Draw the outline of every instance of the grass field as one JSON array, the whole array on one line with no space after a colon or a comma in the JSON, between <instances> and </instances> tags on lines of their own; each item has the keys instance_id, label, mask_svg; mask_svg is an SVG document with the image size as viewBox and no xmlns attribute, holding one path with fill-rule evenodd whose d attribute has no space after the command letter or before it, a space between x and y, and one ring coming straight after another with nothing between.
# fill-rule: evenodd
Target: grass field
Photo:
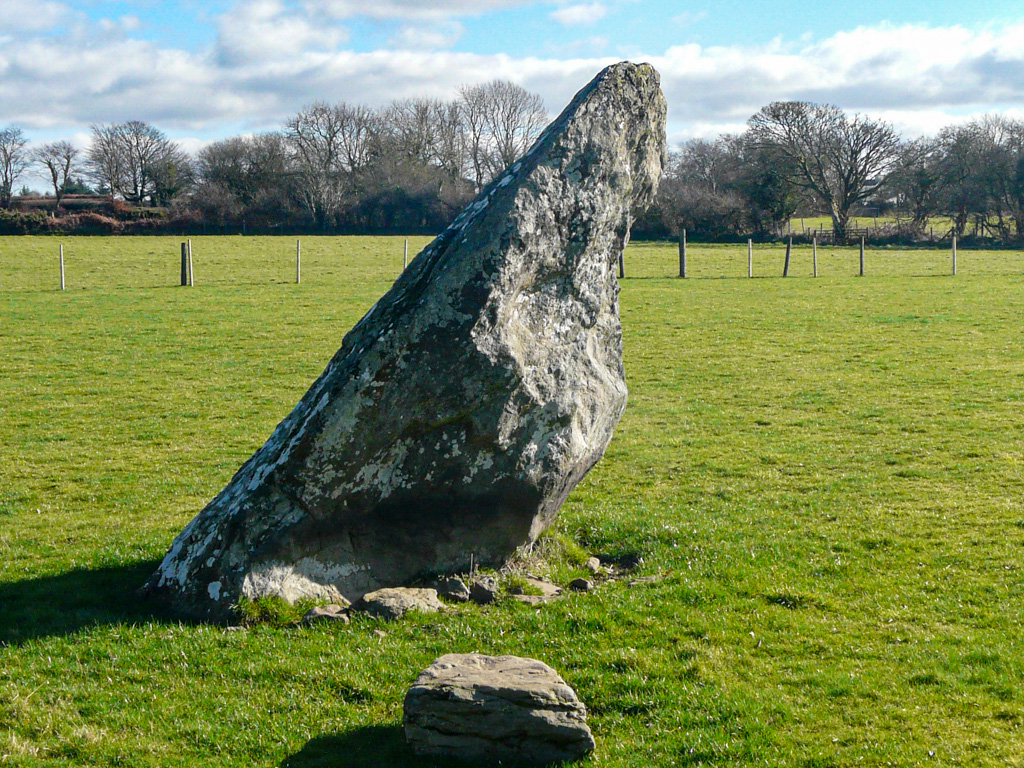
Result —
<instances>
[{"instance_id":1,"label":"grass field","mask_svg":"<svg viewBox=\"0 0 1024 768\"><path fill-rule=\"evenodd\" d=\"M402 264L402 238L303 238L303 284L294 285L294 239L236 238L195 239L196 288L178 288L178 239L66 239L68 291L56 291L56 239L0 239L0 764L24 766L427 766L406 753L400 730L402 696L416 673L445 651L475 651L536 656L558 669L588 705L598 747L588 764L603 766L1024 766L1024 343L1024 253L960 252L959 277L948 277L948 255L940 251L871 251L866 278L856 278L856 249L821 249L818 280L810 280L810 251L796 251L792 279L746 279L746 247L691 247L690 275L735 278L678 280L675 245L636 244L627 251L622 310L630 404L608 454L566 503L556 531L598 554L642 553L641 573L666 577L655 585L632 588L621 582L537 610L517 603L462 608L388 625L358 619L348 629L186 626L156 615L133 596L175 536L295 404L351 327L393 280ZM756 275L781 275L781 248L757 250Z\"/></svg>"}]
</instances>

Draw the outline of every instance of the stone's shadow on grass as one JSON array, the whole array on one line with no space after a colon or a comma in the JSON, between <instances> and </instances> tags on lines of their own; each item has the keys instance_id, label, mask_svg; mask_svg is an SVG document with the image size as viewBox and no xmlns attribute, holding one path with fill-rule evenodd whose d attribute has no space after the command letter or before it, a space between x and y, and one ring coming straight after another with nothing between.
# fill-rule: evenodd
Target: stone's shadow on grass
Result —
<instances>
[{"instance_id":1,"label":"stone's shadow on grass","mask_svg":"<svg viewBox=\"0 0 1024 768\"><path fill-rule=\"evenodd\" d=\"M370 726L343 733L316 737L307 742L301 751L287 758L281 763L280 768L375 768L384 765L401 765L405 768L431 768L444 765L458 765L449 761L443 762L417 757L406 744L402 727L398 725Z\"/></svg>"},{"instance_id":2,"label":"stone's shadow on grass","mask_svg":"<svg viewBox=\"0 0 1024 768\"><path fill-rule=\"evenodd\" d=\"M136 591L159 565L159 561L154 560L113 567L74 570L59 575L0 583L0 644L17 645L33 639L72 634L90 626L139 623L160 618L157 604L139 598Z\"/></svg>"}]
</instances>

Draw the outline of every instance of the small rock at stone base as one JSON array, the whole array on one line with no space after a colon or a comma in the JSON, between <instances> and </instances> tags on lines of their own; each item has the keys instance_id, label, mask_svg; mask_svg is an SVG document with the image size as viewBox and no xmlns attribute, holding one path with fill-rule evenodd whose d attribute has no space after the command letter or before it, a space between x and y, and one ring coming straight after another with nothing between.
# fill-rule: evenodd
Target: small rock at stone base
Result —
<instances>
[{"instance_id":1,"label":"small rock at stone base","mask_svg":"<svg viewBox=\"0 0 1024 768\"><path fill-rule=\"evenodd\" d=\"M432 613L441 610L442 606L437 597L437 593L435 589L399 588L386 588L366 594L352 606L352 610L360 611L387 620L394 620L401 617L411 610L416 610L427 613Z\"/></svg>"},{"instance_id":2,"label":"small rock at stone base","mask_svg":"<svg viewBox=\"0 0 1024 768\"><path fill-rule=\"evenodd\" d=\"M550 598L560 595L562 591L560 587L548 581L533 577L527 577L523 580L527 587L515 586L509 589L509 593L515 596L520 596L527 595L526 589L532 590L534 596Z\"/></svg>"},{"instance_id":3,"label":"small rock at stone base","mask_svg":"<svg viewBox=\"0 0 1024 768\"><path fill-rule=\"evenodd\" d=\"M302 622L306 624L313 623L321 620L348 624L350 620L347 610L347 607L340 604L332 604L330 605L316 606L309 610L302 618Z\"/></svg>"},{"instance_id":4,"label":"small rock at stone base","mask_svg":"<svg viewBox=\"0 0 1024 768\"><path fill-rule=\"evenodd\" d=\"M470 598L473 602L481 605L485 605L494 602L497 598L499 592L499 588L496 580L491 577L482 577L473 582L470 588Z\"/></svg>"},{"instance_id":5,"label":"small rock at stone base","mask_svg":"<svg viewBox=\"0 0 1024 768\"><path fill-rule=\"evenodd\" d=\"M552 668L537 660L511 656L490 657L477 654L450 654L441 657L419 675L405 697L404 722L406 740L416 753L491 764L501 762L540 764L577 759L593 749L596 743L586 722L586 709L573 690Z\"/></svg>"},{"instance_id":6,"label":"small rock at stone base","mask_svg":"<svg viewBox=\"0 0 1024 768\"><path fill-rule=\"evenodd\" d=\"M602 568L601 561L596 557L590 557L584 565L585 569L591 573L596 575L602 572Z\"/></svg>"},{"instance_id":7,"label":"small rock at stone base","mask_svg":"<svg viewBox=\"0 0 1024 768\"><path fill-rule=\"evenodd\" d=\"M535 593L539 592L539 594L525 594L523 588L513 588L510 593L514 599L525 604L536 605L544 604L562 598L562 589L553 583L534 577L525 577L526 588Z\"/></svg>"},{"instance_id":8,"label":"small rock at stone base","mask_svg":"<svg viewBox=\"0 0 1024 768\"><path fill-rule=\"evenodd\" d=\"M470 591L466 584L459 577L452 577L438 582L437 591L439 597L456 602L466 602L470 600Z\"/></svg>"},{"instance_id":9,"label":"small rock at stone base","mask_svg":"<svg viewBox=\"0 0 1024 768\"><path fill-rule=\"evenodd\" d=\"M577 578L571 582L569 586L571 590L581 592L589 592L593 590L593 583L587 579L581 578Z\"/></svg>"}]
</instances>

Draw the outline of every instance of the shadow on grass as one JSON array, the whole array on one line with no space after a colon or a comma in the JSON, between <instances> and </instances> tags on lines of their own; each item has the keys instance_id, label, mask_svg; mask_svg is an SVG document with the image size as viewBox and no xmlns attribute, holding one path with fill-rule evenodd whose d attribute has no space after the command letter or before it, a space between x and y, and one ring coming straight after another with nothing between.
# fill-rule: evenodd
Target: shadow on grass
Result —
<instances>
[{"instance_id":1,"label":"shadow on grass","mask_svg":"<svg viewBox=\"0 0 1024 768\"><path fill-rule=\"evenodd\" d=\"M54 576L27 579L22 581L0 583L0 643L17 645L33 639L71 634L90 626L142 622L159 617L158 605L137 597L136 592L160 563L154 560L116 567L76 570Z\"/></svg>"},{"instance_id":2,"label":"shadow on grass","mask_svg":"<svg viewBox=\"0 0 1024 768\"><path fill-rule=\"evenodd\" d=\"M400 766L404 768L431 768L444 765L453 765L450 761L444 763L417 757L405 743L402 727L397 725L384 726L369 726L340 734L321 736L310 740L301 751L285 759L279 768L337 768L341 766L348 768L383 768L387 766Z\"/></svg>"}]
</instances>

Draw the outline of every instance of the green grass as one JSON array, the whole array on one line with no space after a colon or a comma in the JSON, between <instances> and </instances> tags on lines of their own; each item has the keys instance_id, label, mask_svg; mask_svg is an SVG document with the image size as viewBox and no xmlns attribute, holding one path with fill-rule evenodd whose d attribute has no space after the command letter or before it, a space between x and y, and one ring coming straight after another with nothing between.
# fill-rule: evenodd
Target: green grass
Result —
<instances>
[{"instance_id":1,"label":"green grass","mask_svg":"<svg viewBox=\"0 0 1024 768\"><path fill-rule=\"evenodd\" d=\"M568 500L555 531L563 551L643 555L642 575L664 574L662 581L634 588L620 581L539 609L511 601L389 623L357 618L350 627L256 625L237 631L181 624L156 615L133 595L175 536L289 411L340 344L341 337L391 283L401 266L402 238L303 238L303 285L294 284L294 239L200 238L194 241L197 288L178 288L177 239L68 239L68 292L56 292L56 239L0 239L0 764L26 766L420 766L401 743L401 701L414 676L442 652L475 651L535 656L556 667L587 703L598 746L594 766L714 766L1021 765L1024 752L1024 446L1023 254L962 252L958 278L944 276L941 252L869 253L868 277L855 279L856 251L842 248L813 281L803 250L794 259L794 279L746 279L746 248L691 247L691 275L740 279L678 280L675 246L640 244L629 249L621 304L630 404L607 455ZM764 275L781 274L781 248L758 250Z\"/></svg>"}]
</instances>

